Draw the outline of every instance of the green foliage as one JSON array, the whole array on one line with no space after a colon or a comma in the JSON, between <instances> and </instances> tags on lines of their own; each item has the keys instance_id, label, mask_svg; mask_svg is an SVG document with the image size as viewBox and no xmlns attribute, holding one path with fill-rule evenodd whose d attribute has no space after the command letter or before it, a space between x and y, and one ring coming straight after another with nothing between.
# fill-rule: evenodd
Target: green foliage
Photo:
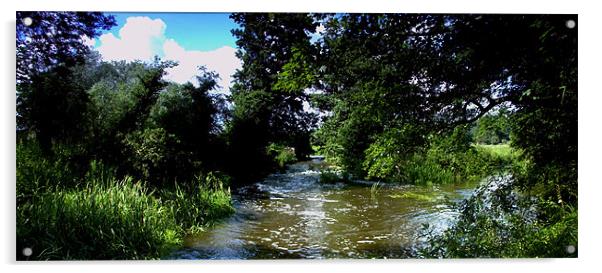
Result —
<instances>
[{"instance_id":1,"label":"green foliage","mask_svg":"<svg viewBox=\"0 0 602 273\"><path fill-rule=\"evenodd\" d=\"M161 201L151 196L141 184L132 182L131 177L120 181L99 181L91 180L86 187L79 189L38 193L32 200L17 209L17 248L30 247L33 251L32 259L40 260L53 259L139 259L158 258L174 247L181 243L181 231L179 226L175 224L173 215L170 210L162 205Z\"/></svg>"},{"instance_id":2,"label":"green foliage","mask_svg":"<svg viewBox=\"0 0 602 273\"><path fill-rule=\"evenodd\" d=\"M61 160L52 165L45 159L35 161L35 146L23 146L18 150L17 201L17 231L18 249L29 247L34 250L34 256L18 258L39 260L52 259L140 259L159 258L181 243L184 233L197 231L233 213L229 188L224 187L230 182L227 176L210 173L198 177L192 182L169 188L162 188L158 196L148 191L142 183L134 183L130 176L118 181L115 177L115 170L97 161L92 161L85 175L79 176L66 172ZM60 181L64 176L74 180L73 185Z\"/></svg>"},{"instance_id":3,"label":"green foliage","mask_svg":"<svg viewBox=\"0 0 602 273\"><path fill-rule=\"evenodd\" d=\"M427 235L428 243L421 251L424 257L467 258L485 257L498 258L543 257L577 257L577 252L571 253L566 250L570 246L577 248L577 209L570 206L563 206L540 199L537 202L513 192L511 183L504 184L499 181L492 187L491 183L483 186L477 190L477 194L463 204L461 208L462 213L458 221L452 228L437 236Z\"/></svg>"},{"instance_id":4,"label":"green foliage","mask_svg":"<svg viewBox=\"0 0 602 273\"><path fill-rule=\"evenodd\" d=\"M218 96L209 95L209 91L215 88L217 75L202 68L198 77L198 88L190 84L167 84L161 79L164 69L174 64L157 60L153 64L131 63L116 63L99 65L105 70L100 81L89 90L91 98L90 124L93 134L90 144L90 152L107 162L118 165L121 173L131 174L155 185L176 179L189 180L202 168L218 168L224 164L224 144L217 135L220 131L218 117L224 109L223 102Z\"/></svg>"},{"instance_id":5,"label":"green foliage","mask_svg":"<svg viewBox=\"0 0 602 273\"><path fill-rule=\"evenodd\" d=\"M32 246L35 256L18 259L136 259L159 258L181 243L185 231L194 231L231 214L233 210L229 190L220 185L229 179L212 174L193 180L193 173L216 167L224 162L211 156L225 150L215 135L219 132L216 116L222 106L217 99L207 94L215 85L215 74L206 72L199 76L199 88L189 85L174 85L162 92L167 85L162 79L165 69L173 64L158 61L152 64L132 63L96 63L91 59L91 63L65 70L69 77L52 79L52 73L64 73L59 70L40 76L47 84L22 86L35 88L32 93L22 93L23 102L19 109L23 119L23 132L17 145L17 240L20 248ZM62 93L53 91L73 86L80 92L90 83L89 91L82 93L86 100L78 100L83 106L74 110L61 104L47 105L38 99L40 105L31 105L28 95L45 96ZM73 119L49 131L39 131L39 124L54 124L62 119ZM132 183L130 176L134 176L148 183L150 188L161 191L161 196L149 191L140 183ZM42 113L49 112L46 118L32 119L30 113ZM184 185L173 188L173 181L185 181ZM78 69L91 72L88 76L78 72ZM78 104L69 100L64 101L74 107ZM79 122L74 127L68 122ZM116 177L126 177L123 181Z\"/></svg>"},{"instance_id":6,"label":"green foliage","mask_svg":"<svg viewBox=\"0 0 602 273\"><path fill-rule=\"evenodd\" d=\"M18 85L17 90L18 94L17 99L17 121L19 128L28 130L35 135L43 151L48 154L52 148L53 142L63 143L67 142L76 143L80 142L88 130L83 113L87 113L89 97L84 88L77 80L70 69L64 66L58 66L52 70L31 76L29 82Z\"/></svg>"},{"instance_id":7,"label":"green foliage","mask_svg":"<svg viewBox=\"0 0 602 273\"><path fill-rule=\"evenodd\" d=\"M174 153L169 150L170 142L177 142L178 140L172 135L168 135L163 128L157 128L155 129L146 129L128 134L124 140L125 147L127 147L127 153L132 155L129 160L134 170L144 178L147 179L154 179L161 175L164 171L164 167L168 162L170 158L168 156Z\"/></svg>"},{"instance_id":8,"label":"green foliage","mask_svg":"<svg viewBox=\"0 0 602 273\"><path fill-rule=\"evenodd\" d=\"M321 183L328 184L339 183L337 182L349 183L351 180L351 175L347 172L342 171L329 168L321 170L319 178L319 182Z\"/></svg>"},{"instance_id":9,"label":"green foliage","mask_svg":"<svg viewBox=\"0 0 602 273\"><path fill-rule=\"evenodd\" d=\"M419 144L423 142L423 138L415 128L411 125L407 125L401 129L392 129L379 136L375 142L371 144L369 148L365 151L366 155L366 159L363 163L363 167L367 172L368 177L382 180L389 179L401 179L404 174L403 168L413 154L419 152L420 147Z\"/></svg>"},{"instance_id":10,"label":"green foliage","mask_svg":"<svg viewBox=\"0 0 602 273\"><path fill-rule=\"evenodd\" d=\"M161 195L166 201L166 205L172 208L176 221L180 226L185 227L190 232L202 231L204 227L211 225L223 218L232 214L234 210L231 202L230 189L224 187L230 182L228 177L209 172L207 175L198 175L192 182L183 184L176 184L174 189L162 190Z\"/></svg>"},{"instance_id":11,"label":"green foliage","mask_svg":"<svg viewBox=\"0 0 602 273\"><path fill-rule=\"evenodd\" d=\"M511 146L520 147L523 151L523 159L532 162L525 171L516 173L518 181L517 185L524 189L535 188L541 194L552 201L566 203L577 206L577 147L576 100L573 108L566 106L561 106L565 111L544 108L527 110L518 113L514 123L513 134Z\"/></svg>"},{"instance_id":12,"label":"green foliage","mask_svg":"<svg viewBox=\"0 0 602 273\"><path fill-rule=\"evenodd\" d=\"M214 172L223 170L240 182L252 181L287 163L307 158L312 151L311 138L330 162L342 169L322 171L320 178L323 184L349 180L353 177L424 185L476 181L496 173L510 173L514 181L492 193L492 197L477 196L465 205L457 225L435 242L429 255L456 257L483 256L489 257L564 256L563 248L577 243L577 34L564 26L573 15L484 15L372 14L303 14L235 13L230 16L240 27L233 30L243 65L234 76L230 111L222 99L209 93L216 85L217 74L201 69L197 87L191 84L169 84L163 79L166 69L176 64L157 59L152 63L103 62L82 43L82 35L92 38L115 24L113 17L95 13L49 12L17 12L17 213L19 245L33 245L37 259L84 258L135 258L158 257L167 247L179 242L183 230L193 231L231 213L230 194L221 183L229 179ZM115 177L139 177L159 193L150 193L141 185ZM303 110L307 102L323 111L323 123L317 123L317 115ZM315 43L309 38L320 22L326 29ZM533 194L538 200L535 204L517 197L516 191ZM30 16L35 24L26 27L21 19ZM479 145L505 143L510 139L510 147ZM395 196L399 198L427 199L416 196ZM474 126L472 139L466 126Z\"/></svg>"},{"instance_id":13,"label":"green foliage","mask_svg":"<svg viewBox=\"0 0 602 273\"><path fill-rule=\"evenodd\" d=\"M306 101L304 91L314 79L311 60L314 49L310 45L310 38L308 33L312 33L317 25L308 14L240 13L234 13L229 17L241 26L231 32L237 38L238 56L243 62L242 68L234 74L235 81L231 90L234 107L232 121L228 128L229 157L233 159L229 172L236 178L243 178L247 181L250 176L260 176L269 172L274 166L265 154L265 150L270 143L277 143L294 148L298 159L305 159L311 151L309 140L311 131L315 123L315 114L304 111L302 102Z\"/></svg>"},{"instance_id":14,"label":"green foliage","mask_svg":"<svg viewBox=\"0 0 602 273\"><path fill-rule=\"evenodd\" d=\"M380 182L375 182L377 183L373 183L370 188L371 197L373 198L377 197L376 196L380 191L383 186Z\"/></svg>"},{"instance_id":15,"label":"green foliage","mask_svg":"<svg viewBox=\"0 0 602 273\"><path fill-rule=\"evenodd\" d=\"M403 130L392 130L379 137L366 151L366 159L363 164L369 178L384 181L424 185L478 181L495 172L500 171L511 164L512 160L509 152L504 152L508 155L497 155L486 148L479 147L475 148L470 146L470 137L466 128L457 128L446 137L430 137L428 149L422 148L417 144L423 141L422 137L410 129L410 126Z\"/></svg>"},{"instance_id":16,"label":"green foliage","mask_svg":"<svg viewBox=\"0 0 602 273\"><path fill-rule=\"evenodd\" d=\"M135 101L134 92L135 84L124 82L115 83L107 80L101 80L93 85L88 91L91 102L91 125L95 130L95 137L107 137L117 125L120 120L122 120L127 112L134 107Z\"/></svg>"},{"instance_id":17,"label":"green foliage","mask_svg":"<svg viewBox=\"0 0 602 273\"><path fill-rule=\"evenodd\" d=\"M510 120L510 115L507 110L502 108L501 110L489 115L485 115L476 121L474 136L474 142L482 144L496 144L505 143L509 142L510 138L510 131L511 127Z\"/></svg>"},{"instance_id":18,"label":"green foliage","mask_svg":"<svg viewBox=\"0 0 602 273\"><path fill-rule=\"evenodd\" d=\"M278 73L277 80L273 87L274 91L292 94L301 95L304 89L312 85L315 81L315 75L312 70L311 63L307 55L297 48L293 47L290 53L292 56L290 60L282 67L282 71Z\"/></svg>"},{"instance_id":19,"label":"green foliage","mask_svg":"<svg viewBox=\"0 0 602 273\"><path fill-rule=\"evenodd\" d=\"M294 148L290 147L285 147L287 146L271 143L267 148L267 153L277 164L281 168L285 167L288 164L296 162L297 159Z\"/></svg>"},{"instance_id":20,"label":"green foliage","mask_svg":"<svg viewBox=\"0 0 602 273\"><path fill-rule=\"evenodd\" d=\"M18 204L33 197L39 192L43 192L52 190L56 188L73 187L79 183L77 175L73 169L73 166L64 153L54 153L53 158L47 158L36 143L32 141L18 141L16 148L16 191Z\"/></svg>"},{"instance_id":21,"label":"green foliage","mask_svg":"<svg viewBox=\"0 0 602 273\"><path fill-rule=\"evenodd\" d=\"M391 196L388 196L395 199L410 199L427 202L432 202L436 201L436 198L432 196L425 194L410 192L403 192L405 193L389 195Z\"/></svg>"},{"instance_id":22,"label":"green foliage","mask_svg":"<svg viewBox=\"0 0 602 273\"><path fill-rule=\"evenodd\" d=\"M82 36L92 39L101 35L103 30L108 30L117 24L114 16L108 16L99 12L45 12L17 11L16 16L16 29L17 81L21 83L29 80L31 76L50 69L58 65L67 64L72 64L81 60L84 55L91 50L83 41ZM31 18L31 25L25 25L25 18Z\"/></svg>"},{"instance_id":23,"label":"green foliage","mask_svg":"<svg viewBox=\"0 0 602 273\"><path fill-rule=\"evenodd\" d=\"M336 172L328 170L324 170L320 172L320 176L319 179L320 183L330 184L334 183L339 182L342 180Z\"/></svg>"}]
</instances>

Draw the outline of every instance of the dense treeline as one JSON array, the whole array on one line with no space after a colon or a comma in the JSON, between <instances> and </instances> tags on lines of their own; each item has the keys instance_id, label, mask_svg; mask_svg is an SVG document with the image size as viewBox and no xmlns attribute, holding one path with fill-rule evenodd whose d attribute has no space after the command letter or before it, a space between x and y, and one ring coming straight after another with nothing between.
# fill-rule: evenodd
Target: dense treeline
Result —
<instances>
[{"instance_id":1,"label":"dense treeline","mask_svg":"<svg viewBox=\"0 0 602 273\"><path fill-rule=\"evenodd\" d=\"M17 250L33 246L35 259L94 258L156 258L178 244L185 232L193 232L232 212L228 187L250 183L292 161L305 159L313 152L312 145L343 173L344 179L368 179L398 183L429 184L478 181L492 175L508 177L492 199L480 194L464 203L459 223L443 235L434 235L421 254L428 257L505 256L521 257L577 255L563 251L567 244L576 246L577 184L577 30L567 28L564 23L575 16L553 15L434 15L400 14L231 14L239 28L232 30L243 65L235 74L230 96L213 94L219 75L200 67L196 83L179 84L163 81L166 69L178 64L157 59L153 62L103 62L97 54L82 44L81 36L95 37L116 24L112 17L97 13L17 12ZM509 143L513 151L501 155L477 144ZM535 207L535 218L520 218L527 214L516 207ZM31 27L20 23L25 16L34 19ZM506 238L511 244L499 245L497 237ZM77 234L75 240L65 234Z\"/></svg>"}]
</instances>

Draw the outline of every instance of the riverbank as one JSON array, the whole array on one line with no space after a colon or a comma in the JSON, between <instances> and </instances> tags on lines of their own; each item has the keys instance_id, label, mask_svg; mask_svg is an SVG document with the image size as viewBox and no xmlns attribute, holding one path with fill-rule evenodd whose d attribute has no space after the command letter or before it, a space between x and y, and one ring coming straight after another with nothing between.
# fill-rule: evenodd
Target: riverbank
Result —
<instances>
[{"instance_id":1,"label":"riverbank","mask_svg":"<svg viewBox=\"0 0 602 273\"><path fill-rule=\"evenodd\" d=\"M60 260L157 259L166 255L176 248L180 247L186 235L201 231L223 218L233 213L230 190L224 183L224 177L211 173L197 176L195 180L169 187L158 188L129 177L118 179L111 169L93 161L86 174L80 177L73 175L61 161L51 161L38 156L30 149L19 144L17 151L17 260ZM25 256L26 250L31 251L30 255Z\"/></svg>"}]
</instances>

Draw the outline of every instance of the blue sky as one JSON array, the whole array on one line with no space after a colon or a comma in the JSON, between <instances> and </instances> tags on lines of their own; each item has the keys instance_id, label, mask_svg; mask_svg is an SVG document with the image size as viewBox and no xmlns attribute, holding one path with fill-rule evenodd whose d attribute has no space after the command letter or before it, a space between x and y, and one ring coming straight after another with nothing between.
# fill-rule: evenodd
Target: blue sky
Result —
<instances>
[{"instance_id":1,"label":"blue sky","mask_svg":"<svg viewBox=\"0 0 602 273\"><path fill-rule=\"evenodd\" d=\"M217 72L221 79L218 84L222 87L217 92L228 93L232 79L231 75L241 66L240 60L235 56L236 49L235 40L230 31L238 26L229 17L228 13L107 13L116 17L117 25L93 40L89 39L86 42L100 53L104 61L132 61L136 60L151 61L156 55L165 60L173 60L180 64L167 70L166 80L180 83L191 82L195 84L199 66L204 66L209 70Z\"/></svg>"},{"instance_id":2,"label":"blue sky","mask_svg":"<svg viewBox=\"0 0 602 273\"><path fill-rule=\"evenodd\" d=\"M199 50L204 51L213 50L225 46L235 47L235 43L236 39L232 36L230 30L237 27L237 24L232 21L229 17L229 13L107 13L114 16L117 22L118 26L111 29L110 32L114 34L118 33L120 26L124 25L127 17L146 16L152 19L160 19L167 24L165 35L178 41L180 45L189 50Z\"/></svg>"}]
</instances>

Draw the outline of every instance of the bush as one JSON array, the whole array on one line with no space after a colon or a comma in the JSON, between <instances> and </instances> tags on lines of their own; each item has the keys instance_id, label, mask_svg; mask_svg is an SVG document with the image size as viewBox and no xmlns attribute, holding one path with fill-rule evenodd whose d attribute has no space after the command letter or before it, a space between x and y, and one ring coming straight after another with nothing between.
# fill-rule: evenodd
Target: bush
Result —
<instances>
[{"instance_id":1,"label":"bush","mask_svg":"<svg viewBox=\"0 0 602 273\"><path fill-rule=\"evenodd\" d=\"M480 147L471 147L470 142L470 137L466 128L458 128L445 137L430 137L427 148L422 148L411 147L417 138L410 129L394 130L384 134L366 150L366 159L363 164L369 179L377 179L383 181L425 185L430 184L441 184L463 182L474 182L503 169L511 164L514 158L509 146L502 148Z\"/></svg>"},{"instance_id":2,"label":"bush","mask_svg":"<svg viewBox=\"0 0 602 273\"><path fill-rule=\"evenodd\" d=\"M175 223L173 213L158 200L150 195L141 184L132 182L131 177L120 181L92 181L82 189L62 190L36 194L32 200L17 207L17 249L31 247L34 255L28 258L37 260L58 259L136 259L159 258L181 242L181 228Z\"/></svg>"},{"instance_id":3,"label":"bush","mask_svg":"<svg viewBox=\"0 0 602 273\"><path fill-rule=\"evenodd\" d=\"M350 174L346 172L336 171L328 169L322 171L321 170L319 179L320 183L331 184L341 182L347 182L351 181Z\"/></svg>"},{"instance_id":4,"label":"bush","mask_svg":"<svg viewBox=\"0 0 602 273\"><path fill-rule=\"evenodd\" d=\"M577 209L570 206L564 206L541 200L535 200L514 191L514 182L509 176L500 180L495 180L478 188L473 196L464 202L460 208L461 214L456 224L442 234L432 235L427 235L427 245L420 251L424 257L453 258L481 258L485 257L496 258L555 257L577 257L577 252L566 251L569 246L577 247Z\"/></svg>"},{"instance_id":5,"label":"bush","mask_svg":"<svg viewBox=\"0 0 602 273\"><path fill-rule=\"evenodd\" d=\"M365 152L366 156L362 165L367 174L368 178L386 181L397 181L406 180L402 177L405 175L403 169L414 154L423 152L418 143L422 143L424 139L419 133L417 129L409 124L400 129L394 128L385 132L377 138L375 142L371 144Z\"/></svg>"},{"instance_id":6,"label":"bush","mask_svg":"<svg viewBox=\"0 0 602 273\"><path fill-rule=\"evenodd\" d=\"M297 160L296 154L294 148L284 146L278 144L272 143L267 147L267 151L268 155L272 157L274 161L280 168L284 168L288 164L296 162Z\"/></svg>"}]
</instances>

